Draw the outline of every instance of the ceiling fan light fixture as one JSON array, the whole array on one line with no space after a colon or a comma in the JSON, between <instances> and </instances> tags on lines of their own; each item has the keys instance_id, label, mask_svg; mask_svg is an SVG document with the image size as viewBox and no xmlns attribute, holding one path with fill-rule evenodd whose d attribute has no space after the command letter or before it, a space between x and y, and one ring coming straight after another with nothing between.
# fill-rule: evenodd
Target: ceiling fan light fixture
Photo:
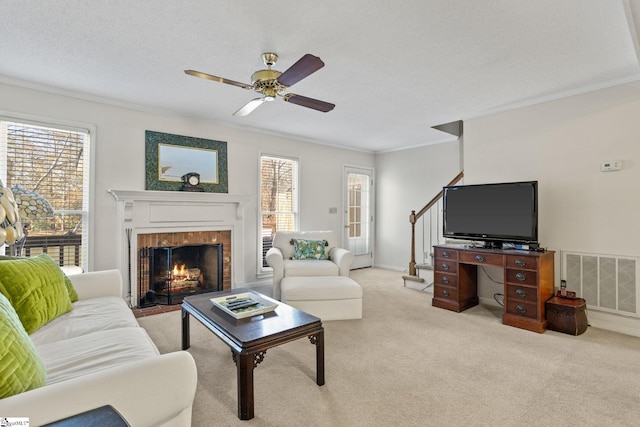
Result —
<instances>
[{"instance_id":1,"label":"ceiling fan light fixture","mask_svg":"<svg viewBox=\"0 0 640 427\"><path fill-rule=\"evenodd\" d=\"M278 59L278 55L274 53L269 52L267 53L263 53L262 56L263 62L266 66L270 68L272 66L276 63Z\"/></svg>"},{"instance_id":2,"label":"ceiling fan light fixture","mask_svg":"<svg viewBox=\"0 0 640 427\"><path fill-rule=\"evenodd\" d=\"M275 53L267 52L262 55L262 59L267 68L254 72L251 77L251 85L193 70L183 70L186 74L201 78L231 85L254 91L263 96L252 100L232 114L236 116L246 116L264 102L274 101L277 96L283 97L284 101L315 110L323 112L331 111L336 105L315 99L293 94L284 94L289 87L322 68L325 64L320 58L307 53L284 72L277 71L270 68L277 62L278 57Z\"/></svg>"}]
</instances>

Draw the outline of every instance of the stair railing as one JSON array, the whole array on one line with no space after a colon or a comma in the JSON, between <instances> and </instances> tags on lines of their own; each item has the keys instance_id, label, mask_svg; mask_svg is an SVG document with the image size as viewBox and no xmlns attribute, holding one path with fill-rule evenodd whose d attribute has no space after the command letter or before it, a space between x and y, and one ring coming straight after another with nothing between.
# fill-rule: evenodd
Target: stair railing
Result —
<instances>
[{"instance_id":1,"label":"stair railing","mask_svg":"<svg viewBox=\"0 0 640 427\"><path fill-rule=\"evenodd\" d=\"M438 194L417 213L412 209L409 220L411 224L411 260L409 264L409 274L412 276L416 276L415 243L415 222L419 219L427 212L441 199L443 194L441 190ZM452 186L459 182L464 176L464 171L462 171L446 186Z\"/></svg>"}]
</instances>

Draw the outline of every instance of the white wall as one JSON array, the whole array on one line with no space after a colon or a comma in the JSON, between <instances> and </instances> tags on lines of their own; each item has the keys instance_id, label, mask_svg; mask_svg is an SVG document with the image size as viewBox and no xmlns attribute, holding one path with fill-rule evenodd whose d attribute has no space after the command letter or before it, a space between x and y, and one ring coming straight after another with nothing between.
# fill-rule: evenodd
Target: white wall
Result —
<instances>
[{"instance_id":1,"label":"white wall","mask_svg":"<svg viewBox=\"0 0 640 427\"><path fill-rule=\"evenodd\" d=\"M560 279L560 264L559 251L564 250L639 257L640 222L638 218L640 211L640 170L638 162L640 154L640 82L628 84L465 121L464 167L466 184L528 180L539 180L539 238L541 245L556 252L556 286ZM600 172L600 163L608 160L624 160L624 170L617 172ZM481 281L480 296L489 297L495 291L501 291L501 286Z\"/></svg>"},{"instance_id":2,"label":"white wall","mask_svg":"<svg viewBox=\"0 0 640 427\"><path fill-rule=\"evenodd\" d=\"M236 278L236 285L257 281L257 205L259 156L261 152L297 157L300 161L301 229L332 229L341 236L342 218L335 214L329 214L329 207L336 207L342 212L342 178L344 164L374 167L375 154L342 149L222 126L208 121L189 118L162 112L153 112L101 103L8 84L0 83L0 114L21 115L55 121L59 120L87 126L95 126L94 145L95 152L94 219L95 229L92 238L93 270L116 268L116 251L115 222L116 202L106 190L145 190L145 129L188 136L227 141L229 194L254 196L254 201L246 208L245 253L244 264L247 268L244 278Z\"/></svg>"},{"instance_id":3,"label":"white wall","mask_svg":"<svg viewBox=\"0 0 640 427\"><path fill-rule=\"evenodd\" d=\"M419 211L425 205L447 184L460 172L460 143L455 141L406 150L378 154L376 161L377 191L376 196L377 200L376 245L375 262L376 266L407 272L410 260L411 228L409 217L412 210ZM416 259L418 263L422 262L421 257L422 243L416 242Z\"/></svg>"}]
</instances>

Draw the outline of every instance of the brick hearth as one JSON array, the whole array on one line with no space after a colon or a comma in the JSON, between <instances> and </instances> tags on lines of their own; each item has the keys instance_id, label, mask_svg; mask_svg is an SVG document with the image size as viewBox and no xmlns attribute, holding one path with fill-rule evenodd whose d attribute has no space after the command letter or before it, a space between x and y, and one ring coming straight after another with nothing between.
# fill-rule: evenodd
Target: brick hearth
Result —
<instances>
[{"instance_id":1,"label":"brick hearth","mask_svg":"<svg viewBox=\"0 0 640 427\"><path fill-rule=\"evenodd\" d=\"M181 304L177 304L173 305L156 305L151 307L139 308L132 308L133 313L136 318L144 317L158 314L180 310L181 308Z\"/></svg>"}]
</instances>

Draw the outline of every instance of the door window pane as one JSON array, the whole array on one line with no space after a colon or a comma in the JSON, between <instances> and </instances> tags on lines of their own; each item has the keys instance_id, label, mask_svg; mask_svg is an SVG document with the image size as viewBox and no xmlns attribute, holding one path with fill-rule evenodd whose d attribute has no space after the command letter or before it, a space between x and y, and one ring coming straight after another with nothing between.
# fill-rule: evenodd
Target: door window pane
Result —
<instances>
[{"instance_id":1,"label":"door window pane","mask_svg":"<svg viewBox=\"0 0 640 427\"><path fill-rule=\"evenodd\" d=\"M368 175L348 173L348 190L349 194L348 201L348 214L349 250L356 255L366 254L369 253L369 234L370 214L368 202L370 194L370 180Z\"/></svg>"}]
</instances>

